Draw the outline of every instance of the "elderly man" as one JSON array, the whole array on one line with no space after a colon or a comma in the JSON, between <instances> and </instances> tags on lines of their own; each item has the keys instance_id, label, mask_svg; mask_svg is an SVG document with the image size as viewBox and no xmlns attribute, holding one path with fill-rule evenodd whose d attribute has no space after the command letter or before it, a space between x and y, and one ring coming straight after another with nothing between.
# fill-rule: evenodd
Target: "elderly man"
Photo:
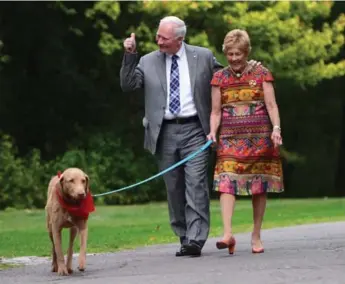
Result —
<instances>
[{"instance_id":1,"label":"elderly man","mask_svg":"<svg viewBox=\"0 0 345 284\"><path fill-rule=\"evenodd\" d=\"M207 141L206 136L210 130L209 126L211 106L211 89L210 82L214 72L222 68L221 64L217 62L211 51L205 48L186 44L184 40L186 33L186 25L180 18L169 16L161 19L155 39L160 49L141 57L137 65L139 57L136 50L135 33L124 41L125 52L120 74L122 91L131 91L144 87L145 101L145 116L143 122L145 129L145 148L157 157L159 168L162 170L172 165L200 148ZM175 256L199 256L209 234L209 192L207 176L208 158L208 152L204 151L196 157L185 164L168 173L163 177L166 185L171 228L180 239L181 246Z\"/></svg>"}]
</instances>

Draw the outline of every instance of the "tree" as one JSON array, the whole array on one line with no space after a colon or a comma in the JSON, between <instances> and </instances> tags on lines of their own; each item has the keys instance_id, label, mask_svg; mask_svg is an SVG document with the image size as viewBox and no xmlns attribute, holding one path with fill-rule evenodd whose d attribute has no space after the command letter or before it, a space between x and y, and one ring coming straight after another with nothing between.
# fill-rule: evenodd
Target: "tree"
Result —
<instances>
[{"instance_id":1,"label":"tree","mask_svg":"<svg viewBox=\"0 0 345 284\"><path fill-rule=\"evenodd\" d=\"M0 2L0 133L10 134L14 139L1 138L2 154L8 161L0 171L0 188L6 188L6 194L16 187L17 195L23 195L34 183L38 192L46 188L46 178L58 169L72 164L87 166L96 182L95 188L97 192L120 187L145 178L157 171L153 158L142 149L143 139L142 117L144 113L144 98L140 91L136 94L125 94L120 90L119 71L123 55L122 41L132 32L136 32L139 52L144 54L157 48L154 39L159 20L166 15L177 15L186 21L188 27L187 42L210 48L221 62L226 63L221 49L224 36L230 29L245 28L251 36L253 50L250 57L260 61L272 71L276 81L276 92L281 114L283 127L286 184L289 196L316 196L340 194L343 190L345 171L342 161L345 157L341 146L345 140L344 112L345 106L343 77L345 72L344 55L344 2L304 2L274 1L270 2L186 1L92 1L86 2L64 1L32 3ZM164 193L162 181L158 180L134 194L115 195L105 201L111 203L141 202L162 199ZM43 194L31 201L28 194L17 199L29 206L41 206ZM15 171L20 172L9 180L9 173ZM338 185L338 192L334 191L336 180ZM17 198L13 197L11 204L15 204ZM7 203L0 200L1 206Z\"/></svg>"},{"instance_id":2,"label":"tree","mask_svg":"<svg viewBox=\"0 0 345 284\"><path fill-rule=\"evenodd\" d=\"M314 85L325 79L329 79L345 75L345 59L334 61L344 44L345 14L340 14L336 20L330 23L326 21L330 16L333 3L309 1L297 2L284 1L274 2L224 2L220 1L198 2L194 1L180 2L173 2L146 1L133 4L133 11L144 13L141 25L135 29L142 51L146 52L155 48L152 44L158 19L167 14L177 15L186 21L189 31L186 39L191 43L211 48L219 56L221 52L222 41L226 33L232 29L238 28L247 30L251 38L253 47L252 57L263 61L275 74L279 78L289 79L302 84L310 84ZM154 25L149 25L154 18Z\"/></svg>"}]
</instances>

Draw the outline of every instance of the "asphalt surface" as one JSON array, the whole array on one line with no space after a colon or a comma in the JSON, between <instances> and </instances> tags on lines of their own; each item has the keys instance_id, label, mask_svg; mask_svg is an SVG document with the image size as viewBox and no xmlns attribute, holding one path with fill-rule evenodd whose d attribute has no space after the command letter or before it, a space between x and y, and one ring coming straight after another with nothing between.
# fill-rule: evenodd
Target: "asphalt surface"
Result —
<instances>
[{"instance_id":1,"label":"asphalt surface","mask_svg":"<svg viewBox=\"0 0 345 284\"><path fill-rule=\"evenodd\" d=\"M50 263L46 262L41 264L0 271L0 284L7 284L69 283L78 284L108 284L113 283L126 284L155 283L164 284L177 283L181 284L216 283L232 284L241 283L270 284L295 283L332 284L345 283L345 222L338 222L267 230L263 231L262 236L266 253L253 255L250 248L250 234L239 234L235 236L237 241L236 253L230 257L225 250L218 251L215 247L216 239L209 239L205 246L202 256L198 258L182 257L175 257L175 252L179 244L160 245L142 248L135 250L116 253L88 256L86 272L75 271L73 275L60 277L50 271ZM74 258L74 268L78 263Z\"/></svg>"}]
</instances>

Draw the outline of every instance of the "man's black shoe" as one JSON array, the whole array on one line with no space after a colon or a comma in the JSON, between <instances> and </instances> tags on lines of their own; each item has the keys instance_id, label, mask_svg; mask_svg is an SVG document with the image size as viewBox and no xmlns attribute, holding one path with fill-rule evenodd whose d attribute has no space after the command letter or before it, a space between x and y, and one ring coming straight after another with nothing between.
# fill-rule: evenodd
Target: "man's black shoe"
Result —
<instances>
[{"instance_id":1,"label":"man's black shoe","mask_svg":"<svg viewBox=\"0 0 345 284\"><path fill-rule=\"evenodd\" d=\"M195 242L191 241L190 243L184 246L184 255L197 257L201 255L201 247Z\"/></svg>"},{"instance_id":2,"label":"man's black shoe","mask_svg":"<svg viewBox=\"0 0 345 284\"><path fill-rule=\"evenodd\" d=\"M185 245L181 245L180 250L175 253L176 257L184 256L188 255L186 253Z\"/></svg>"}]
</instances>

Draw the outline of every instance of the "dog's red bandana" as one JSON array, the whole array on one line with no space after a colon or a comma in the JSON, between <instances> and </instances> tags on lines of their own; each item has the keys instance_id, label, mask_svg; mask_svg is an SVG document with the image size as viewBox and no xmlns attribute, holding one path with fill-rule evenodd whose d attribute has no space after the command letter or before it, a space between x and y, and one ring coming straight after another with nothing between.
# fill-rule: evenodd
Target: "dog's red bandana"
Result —
<instances>
[{"instance_id":1,"label":"dog's red bandana","mask_svg":"<svg viewBox=\"0 0 345 284\"><path fill-rule=\"evenodd\" d=\"M79 204L69 204L65 201L58 188L56 188L56 191L60 205L72 215L75 216L80 217L84 219L88 219L89 213L90 213L96 210L95 209L93 198L89 190L85 198L86 199L81 200ZM61 173L58 173L59 178L60 177Z\"/></svg>"},{"instance_id":2,"label":"dog's red bandana","mask_svg":"<svg viewBox=\"0 0 345 284\"><path fill-rule=\"evenodd\" d=\"M87 196L77 205L68 204L63 198L60 193L58 189L56 191L60 205L70 213L71 215L83 218L84 219L88 219L89 213L93 212L95 210L93 198L90 192L88 192Z\"/></svg>"}]
</instances>

